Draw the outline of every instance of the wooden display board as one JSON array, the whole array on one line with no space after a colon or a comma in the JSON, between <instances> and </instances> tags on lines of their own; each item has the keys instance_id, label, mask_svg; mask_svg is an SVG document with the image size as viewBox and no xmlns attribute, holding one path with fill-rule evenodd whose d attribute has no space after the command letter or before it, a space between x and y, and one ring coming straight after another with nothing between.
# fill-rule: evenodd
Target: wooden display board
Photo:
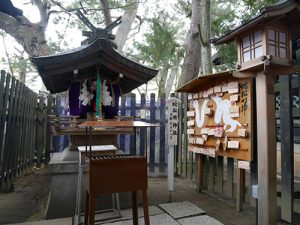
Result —
<instances>
[{"instance_id":1,"label":"wooden display board","mask_svg":"<svg viewBox=\"0 0 300 225\"><path fill-rule=\"evenodd\" d=\"M187 128L189 147L190 151L215 157L217 155L229 157L241 160L252 161L252 142L253 138L252 121L252 79L238 79L231 76L226 79L212 79L212 83L208 81L198 84L197 89L198 92L188 94L189 108L187 115L188 119ZM192 90L195 91L195 85Z\"/></svg>"}]
</instances>

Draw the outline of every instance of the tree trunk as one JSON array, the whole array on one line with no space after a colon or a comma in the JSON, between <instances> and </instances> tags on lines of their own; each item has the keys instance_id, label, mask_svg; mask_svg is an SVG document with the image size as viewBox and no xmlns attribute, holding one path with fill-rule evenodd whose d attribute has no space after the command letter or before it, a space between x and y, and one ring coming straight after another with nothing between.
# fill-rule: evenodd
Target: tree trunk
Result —
<instances>
[{"instance_id":1,"label":"tree trunk","mask_svg":"<svg viewBox=\"0 0 300 225\"><path fill-rule=\"evenodd\" d=\"M197 76L199 72L200 63L201 61L200 52L201 48L199 38L199 32L200 10L200 0L193 0L192 5L192 13L190 29L186 38L185 44L186 48L186 54L185 56L181 74L178 85L179 87L183 85Z\"/></svg>"},{"instance_id":2,"label":"tree trunk","mask_svg":"<svg viewBox=\"0 0 300 225\"><path fill-rule=\"evenodd\" d=\"M160 77L158 87L158 97L160 97L164 95L165 95L165 86L168 73L168 68L167 66L163 66L162 70L160 72Z\"/></svg>"},{"instance_id":3,"label":"tree trunk","mask_svg":"<svg viewBox=\"0 0 300 225\"><path fill-rule=\"evenodd\" d=\"M105 21L105 25L108 26L112 23L111 13L110 12L108 0L100 0L100 4L101 4L104 16Z\"/></svg>"},{"instance_id":4,"label":"tree trunk","mask_svg":"<svg viewBox=\"0 0 300 225\"><path fill-rule=\"evenodd\" d=\"M200 16L199 33L199 37L201 45L201 73L202 75L211 74L212 72L212 67L211 48L210 42L211 28L211 17L210 19L211 12L210 14L211 8L211 4L210 0L200 0L200 11L201 9Z\"/></svg>"},{"instance_id":5,"label":"tree trunk","mask_svg":"<svg viewBox=\"0 0 300 225\"><path fill-rule=\"evenodd\" d=\"M166 83L165 94L166 92L166 97L167 99L170 95L172 87L174 83L175 78L178 72L179 66L179 64L172 66L169 77L168 78Z\"/></svg>"},{"instance_id":6,"label":"tree trunk","mask_svg":"<svg viewBox=\"0 0 300 225\"><path fill-rule=\"evenodd\" d=\"M37 24L32 23L24 17L22 17L18 20L5 14L0 13L0 29L4 30L7 33L14 37L19 44L22 45L27 54L31 57L36 56L46 55L50 54L45 37L45 28L47 28L39 23L35 23Z\"/></svg>"},{"instance_id":7,"label":"tree trunk","mask_svg":"<svg viewBox=\"0 0 300 225\"><path fill-rule=\"evenodd\" d=\"M116 36L115 41L117 45L119 50L122 50L124 46L127 39L128 35L130 31L131 26L136 16L139 4L139 0L129 0L127 3L128 7L126 7L122 17L122 23L120 24L116 33Z\"/></svg>"}]
</instances>

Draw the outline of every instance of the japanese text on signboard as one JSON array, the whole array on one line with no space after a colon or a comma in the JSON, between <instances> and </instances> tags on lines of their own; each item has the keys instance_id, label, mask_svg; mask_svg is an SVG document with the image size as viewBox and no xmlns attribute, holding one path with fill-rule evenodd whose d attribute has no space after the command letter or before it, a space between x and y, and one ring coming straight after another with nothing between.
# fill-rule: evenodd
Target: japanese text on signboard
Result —
<instances>
[{"instance_id":1,"label":"japanese text on signboard","mask_svg":"<svg viewBox=\"0 0 300 225\"><path fill-rule=\"evenodd\" d=\"M170 100L168 103L168 144L171 145L177 145L178 129L178 107L179 103L177 99L170 99Z\"/></svg>"}]
</instances>

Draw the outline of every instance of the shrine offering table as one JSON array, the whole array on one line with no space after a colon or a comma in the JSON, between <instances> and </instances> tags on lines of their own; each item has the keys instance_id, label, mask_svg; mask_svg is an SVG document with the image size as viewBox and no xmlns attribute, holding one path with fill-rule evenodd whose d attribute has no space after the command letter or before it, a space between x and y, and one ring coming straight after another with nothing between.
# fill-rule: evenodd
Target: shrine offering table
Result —
<instances>
[{"instance_id":1,"label":"shrine offering table","mask_svg":"<svg viewBox=\"0 0 300 225\"><path fill-rule=\"evenodd\" d=\"M156 127L157 125L139 121L88 121L78 126L86 128L86 145L89 145L90 151L86 151L86 157L89 161L89 167L86 184L85 224L92 225L94 221L96 200L96 196L108 193L125 192L132 192L132 204L133 224L138 225L137 196L137 191L141 191L143 204L145 225L150 225L148 208L147 193L148 184L147 179L147 151L146 151L146 156L122 155L98 157L93 156L91 149L92 149L91 141L87 141L92 139L92 129L103 128L134 128L134 134L136 134L136 128Z\"/></svg>"},{"instance_id":2,"label":"shrine offering table","mask_svg":"<svg viewBox=\"0 0 300 225\"><path fill-rule=\"evenodd\" d=\"M80 146L78 147L79 153L79 165L78 182L77 187L76 208L76 212L73 225L78 225L82 224L81 219L81 204L82 194L81 196L82 188L82 178L84 169L87 165L89 161L86 161L85 154L87 146ZM93 156L95 157L100 156L110 156L115 155L118 149L113 145L99 145L97 146L90 146L92 147L91 151ZM112 208L110 209L106 209L99 211L99 213L103 213L112 212L113 215L102 220L117 218L121 218L120 209L119 193L113 193L112 196Z\"/></svg>"},{"instance_id":3,"label":"shrine offering table","mask_svg":"<svg viewBox=\"0 0 300 225\"><path fill-rule=\"evenodd\" d=\"M79 164L79 159L78 146L82 146L86 144L85 139L86 134L85 129L75 126L73 127L61 127L57 128L52 127L52 132L54 136L63 135L69 135L71 143L63 152L53 153L49 163L49 173L51 177L51 185L45 216L46 219L50 219L66 217L71 217L75 215L75 210L77 191ZM133 134L133 128L121 128L117 129L107 128L100 128L92 131L92 145L117 145L117 134ZM96 207L100 210L104 209L108 207L112 207L111 202L111 195L107 195L100 199L99 207ZM122 194L121 193L120 198L123 204L122 207L129 207L130 199L130 195ZM82 178L83 184L85 179L86 170L84 168ZM121 150L117 150L116 154L123 153ZM84 196L83 191L80 196ZM83 186L80 190L84 190ZM104 204L107 207L103 207Z\"/></svg>"},{"instance_id":4,"label":"shrine offering table","mask_svg":"<svg viewBox=\"0 0 300 225\"><path fill-rule=\"evenodd\" d=\"M75 215L76 198L79 166L79 154L77 148L78 146L82 146L86 144L86 130L84 126L75 126L73 127L63 127L52 129L53 135L70 135L71 142L74 143L62 152L52 154L49 164L49 173L51 177L51 185L47 208L45 214L45 219L50 219L66 217L71 217ZM117 134L135 134L136 128L156 126L158 125L145 123L137 121L88 121L99 125L100 122L102 126L96 126L96 129L93 129L91 133L93 145L109 145L117 143ZM130 207L130 200L131 196L126 193L120 193L121 208ZM104 209L108 207L112 207L111 202L111 195L107 195L102 198L98 209ZM84 183L85 179L86 170L83 170L82 183ZM122 153L122 151L117 150L116 154ZM84 196L84 192L82 192L80 196ZM107 207L103 207L104 204ZM82 185L82 190L84 190Z\"/></svg>"},{"instance_id":5,"label":"shrine offering table","mask_svg":"<svg viewBox=\"0 0 300 225\"><path fill-rule=\"evenodd\" d=\"M134 137L134 142L136 142L136 129L145 128L158 127L159 125L157 124L149 123L141 121L127 121L107 120L103 120L99 121L87 121L79 125L80 128L85 128L85 132L87 132L89 128L89 144L93 146L93 133L99 131L104 130L107 132L110 130L116 132L120 132L117 134L121 134L127 131L133 131ZM147 138L146 136L144 145L147 146ZM147 152L145 147L145 155L147 158Z\"/></svg>"}]
</instances>

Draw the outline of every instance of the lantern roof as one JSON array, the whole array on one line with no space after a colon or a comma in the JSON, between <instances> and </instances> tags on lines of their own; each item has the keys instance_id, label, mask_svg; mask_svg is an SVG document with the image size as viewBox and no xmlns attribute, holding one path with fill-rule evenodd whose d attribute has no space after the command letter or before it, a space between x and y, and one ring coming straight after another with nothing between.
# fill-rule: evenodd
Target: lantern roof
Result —
<instances>
[{"instance_id":1,"label":"lantern roof","mask_svg":"<svg viewBox=\"0 0 300 225\"><path fill-rule=\"evenodd\" d=\"M68 51L61 53L50 55L35 57L31 59L36 66L39 73L47 89L52 93L56 93L68 90L69 86L72 81L96 78L96 74L99 73L102 80L103 79L110 80L118 82L123 93L127 93L145 83L146 83L157 75L158 70L152 69L129 59L120 52L113 48L113 43L108 39L97 39L90 44Z\"/></svg>"},{"instance_id":2,"label":"lantern roof","mask_svg":"<svg viewBox=\"0 0 300 225\"><path fill-rule=\"evenodd\" d=\"M276 3L275 5L261 8L259 14L236 28L228 32L223 36L215 40L214 43L218 45L228 43L233 41L238 36L246 32L255 28L259 28L263 25L271 25L271 23L279 20L283 22L290 31L292 36L292 40L296 40L300 38L300 31L299 27L300 21L300 0L287 0Z\"/></svg>"}]
</instances>

